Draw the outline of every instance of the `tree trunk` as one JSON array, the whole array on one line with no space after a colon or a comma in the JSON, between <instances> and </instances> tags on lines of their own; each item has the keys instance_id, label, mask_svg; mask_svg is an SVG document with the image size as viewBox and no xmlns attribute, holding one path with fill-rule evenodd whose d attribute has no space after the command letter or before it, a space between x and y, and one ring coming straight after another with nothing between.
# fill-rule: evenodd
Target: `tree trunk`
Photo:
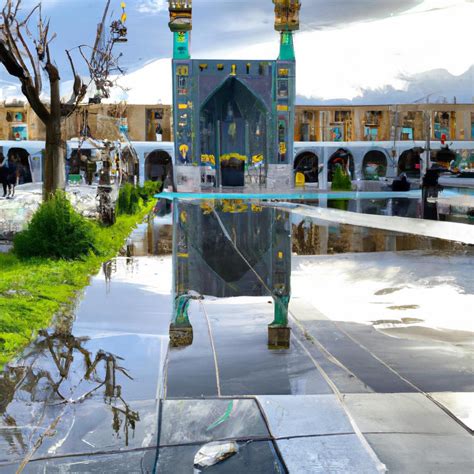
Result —
<instances>
[{"instance_id":1,"label":"tree trunk","mask_svg":"<svg viewBox=\"0 0 474 474\"><path fill-rule=\"evenodd\" d=\"M65 174L64 147L61 135L61 130L62 126L61 117L60 88L60 79L57 69L51 63L46 67L50 81L50 87L51 107L49 119L46 124L46 141L44 171L43 196L43 200L49 200L56 190L65 190Z\"/></svg>"},{"instance_id":2,"label":"tree trunk","mask_svg":"<svg viewBox=\"0 0 474 474\"><path fill-rule=\"evenodd\" d=\"M61 118L51 117L50 121L46 125L46 141L44 167L43 200L48 200L58 189L65 190L65 172L64 147L61 136Z\"/></svg>"}]
</instances>

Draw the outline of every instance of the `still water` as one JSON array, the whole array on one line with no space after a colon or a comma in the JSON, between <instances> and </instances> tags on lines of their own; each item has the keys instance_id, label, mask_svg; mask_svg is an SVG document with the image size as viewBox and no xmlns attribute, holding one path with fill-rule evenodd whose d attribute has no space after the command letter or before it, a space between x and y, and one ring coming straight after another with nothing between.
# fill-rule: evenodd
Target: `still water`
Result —
<instances>
[{"instance_id":1,"label":"still water","mask_svg":"<svg viewBox=\"0 0 474 474\"><path fill-rule=\"evenodd\" d=\"M68 317L60 315L0 377L0 472L195 472L196 454L207 442L234 439L238 453L205 471L214 472L298 472L291 455L313 439L326 422L311 423L307 429L304 420L314 412L306 398L299 399L304 419L295 426L295 444L278 439L274 415L292 411L278 397L333 397L343 394L434 393L473 393L472 372L473 341L472 312L474 301L473 246L451 240L408 233L405 225L397 231L330 221L331 211L352 210L362 214L416 217L420 205L416 199L326 202L330 214L313 218L275 202L212 199L160 202L155 212L131 234L119 257L105 263ZM473 419L456 411L462 397L448 399L432 397L464 425L469 427ZM355 443L349 463L367 462L365 450ZM331 419L341 419L341 433L353 433L346 414L338 411ZM322 202L313 201L303 203L314 211ZM321 459L332 451L326 446Z\"/></svg>"}]
</instances>

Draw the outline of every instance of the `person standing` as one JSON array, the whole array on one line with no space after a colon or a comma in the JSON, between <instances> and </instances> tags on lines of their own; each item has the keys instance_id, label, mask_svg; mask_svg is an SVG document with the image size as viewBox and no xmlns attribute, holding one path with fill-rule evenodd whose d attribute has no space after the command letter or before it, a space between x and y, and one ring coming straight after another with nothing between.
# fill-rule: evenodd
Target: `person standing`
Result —
<instances>
[{"instance_id":1,"label":"person standing","mask_svg":"<svg viewBox=\"0 0 474 474\"><path fill-rule=\"evenodd\" d=\"M8 159L4 156L2 152L0 152L0 181L2 185L3 189L3 198L7 197L8 177Z\"/></svg>"},{"instance_id":2,"label":"person standing","mask_svg":"<svg viewBox=\"0 0 474 474\"><path fill-rule=\"evenodd\" d=\"M14 197L15 192L15 188L18 183L19 177L19 168L17 163L17 159L14 154L8 161L8 167L7 184L8 192L7 199Z\"/></svg>"},{"instance_id":3,"label":"person standing","mask_svg":"<svg viewBox=\"0 0 474 474\"><path fill-rule=\"evenodd\" d=\"M163 130L161 125L158 121L155 131L156 139L156 141L161 142L163 137Z\"/></svg>"}]
</instances>

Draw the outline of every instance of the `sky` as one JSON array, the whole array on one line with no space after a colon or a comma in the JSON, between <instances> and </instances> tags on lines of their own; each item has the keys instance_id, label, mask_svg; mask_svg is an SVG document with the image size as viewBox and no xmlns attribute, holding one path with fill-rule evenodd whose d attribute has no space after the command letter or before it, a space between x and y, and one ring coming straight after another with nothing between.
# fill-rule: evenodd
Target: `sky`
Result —
<instances>
[{"instance_id":1,"label":"sky","mask_svg":"<svg viewBox=\"0 0 474 474\"><path fill-rule=\"evenodd\" d=\"M474 99L474 57L472 53L472 20L474 16L474 0L302 0L301 27L295 38L297 61L297 99L299 103L371 103L399 103L428 99L433 102L454 101L472 103ZM259 59L276 58L278 51L278 37L273 28L273 5L271 0L193 0L192 56L198 58L214 58ZM114 99L126 98L135 103L171 102L170 59L172 49L172 36L168 29L167 1L163 0L127 0L129 42L116 48L122 53L121 64L128 73L120 82L129 90L126 94L119 90L114 93ZM93 44L96 26L106 0L43 0L43 8L58 36L53 43L53 53L65 82L71 77L64 50L83 44ZM2 67L0 74L0 85L5 97L15 92L11 80ZM112 0L111 6L118 16L120 0ZM36 2L24 0L24 14Z\"/></svg>"}]
</instances>

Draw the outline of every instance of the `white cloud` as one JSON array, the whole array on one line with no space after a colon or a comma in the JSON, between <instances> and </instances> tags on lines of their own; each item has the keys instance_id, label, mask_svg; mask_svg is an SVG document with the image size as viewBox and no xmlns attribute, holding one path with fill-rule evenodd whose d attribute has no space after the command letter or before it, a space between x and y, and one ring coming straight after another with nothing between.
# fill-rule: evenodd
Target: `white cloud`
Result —
<instances>
[{"instance_id":1,"label":"white cloud","mask_svg":"<svg viewBox=\"0 0 474 474\"><path fill-rule=\"evenodd\" d=\"M332 98L341 97L351 99L357 96L362 89L374 89L390 85L396 89L405 89L409 85L403 78L434 69L443 68L454 75L459 75L466 71L473 63L471 51L472 37L472 19L474 15L474 4L462 1L458 2L429 0L419 7L402 15L366 23L359 23L335 30L302 34L295 38L298 62L298 91L302 96Z\"/></svg>"},{"instance_id":2,"label":"white cloud","mask_svg":"<svg viewBox=\"0 0 474 474\"><path fill-rule=\"evenodd\" d=\"M297 94L306 98L340 99L355 99L363 90L390 87L400 90L407 90L408 84L406 78L429 70L444 68L453 75L462 75L473 63L472 48L472 19L474 15L474 2L465 0L426 0L422 4L402 14L368 22L360 22L332 29L300 32L295 35L295 45L297 57ZM277 57L278 51L278 39L275 33L275 40L246 47L207 50L198 52L198 57L257 59ZM470 95L474 97L474 89Z\"/></svg>"},{"instance_id":3,"label":"white cloud","mask_svg":"<svg viewBox=\"0 0 474 474\"><path fill-rule=\"evenodd\" d=\"M168 6L167 0L142 0L137 7L138 12L143 13L157 13L162 11L167 10Z\"/></svg>"},{"instance_id":4,"label":"white cloud","mask_svg":"<svg viewBox=\"0 0 474 474\"><path fill-rule=\"evenodd\" d=\"M389 100L393 97L394 102L411 101L420 98L415 95L420 91L420 96L434 93L433 100L446 96L449 101L453 95L474 98L474 77L472 71L459 77L472 66L472 19L474 15L474 2L466 0L425 0L422 4L400 14L376 20L354 23L329 29L298 32L294 37L297 57L297 94L310 102L317 100L337 101L346 100ZM170 103L172 93L170 59L162 59L150 63L120 79L121 84L129 89L127 95L120 91L114 93L114 100L126 99L131 103ZM191 50L193 58L226 59L261 59L276 58L278 54L278 34L270 29L271 40L258 43L250 39L237 46L220 41ZM165 9L168 3L164 0L141 0L141 8L153 8L154 12ZM193 32L195 39L199 37L200 32L197 27ZM171 51L172 39L168 34L169 46ZM245 25L248 18L241 14Z\"/></svg>"}]
</instances>

